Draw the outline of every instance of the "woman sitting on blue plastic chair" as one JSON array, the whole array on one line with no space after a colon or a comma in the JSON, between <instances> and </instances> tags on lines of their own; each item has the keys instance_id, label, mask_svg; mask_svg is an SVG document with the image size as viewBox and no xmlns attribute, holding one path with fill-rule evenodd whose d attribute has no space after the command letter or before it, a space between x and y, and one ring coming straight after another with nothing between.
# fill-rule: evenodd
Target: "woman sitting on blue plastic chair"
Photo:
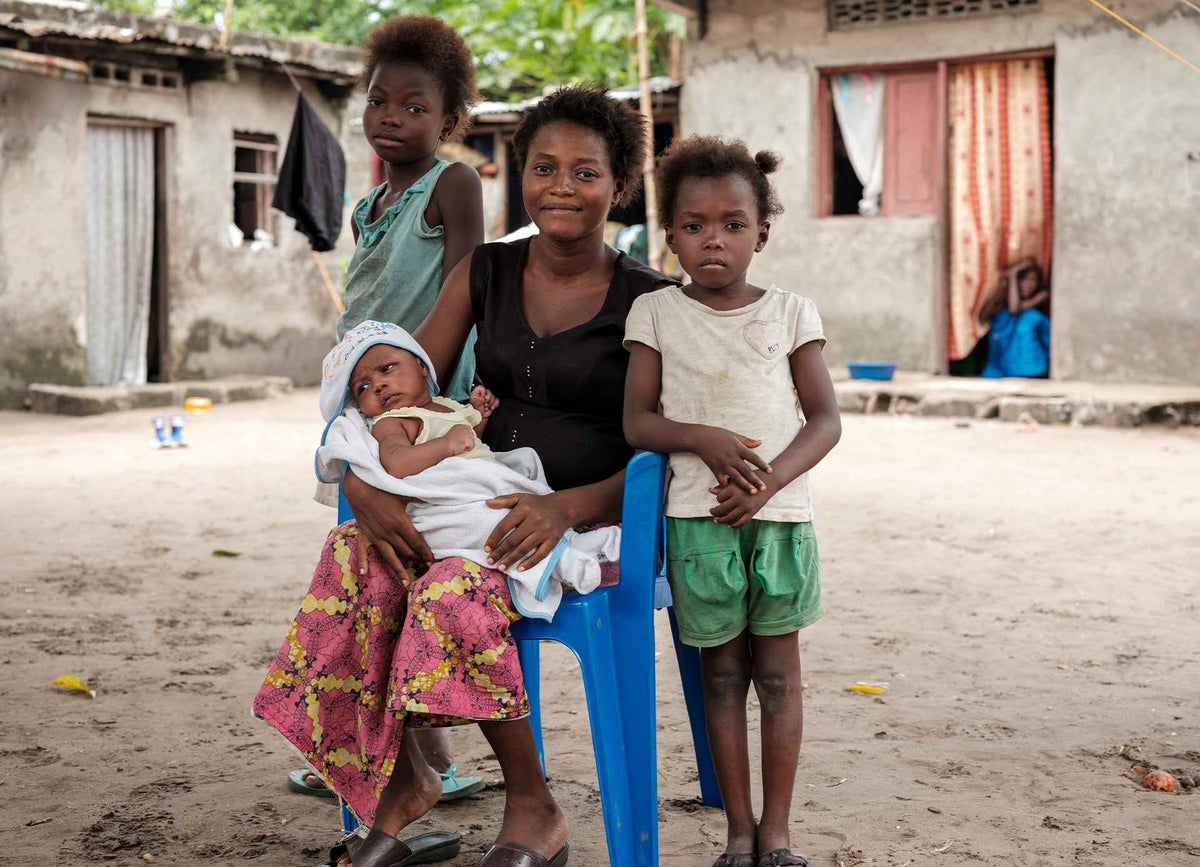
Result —
<instances>
[{"instance_id":1,"label":"woman sitting on blue plastic chair","mask_svg":"<svg viewBox=\"0 0 1200 867\"><path fill-rule=\"evenodd\" d=\"M432 312L416 334L440 375L450 369L475 325L477 375L500 399L483 438L496 451L528 446L538 450L554 495L501 497L490 504L509 511L489 540L490 562L483 565L455 558L432 563L423 573L404 564L431 560L428 548L412 528L403 501L348 476L343 488L357 518L331 533L308 598L255 706L256 712L280 729L372 829L365 842L353 841L334 854L333 862L357 865L429 863L428 853L410 856L396 835L435 806L441 788L438 779L404 735L408 729L476 721L493 749L504 775L506 804L499 836L478 867L559 867L566 863L568 826L544 779L528 714L527 696L509 627L518 618L503 573L489 567L542 561L568 528L620 520L624 469L632 454L620 429L627 354L622 346L625 317L635 298L672 281L605 245L602 234L609 209L634 197L645 161L645 123L634 109L594 88L563 88L530 110L514 137L525 205L540 232L512 244L484 244L452 271ZM452 858L458 849L448 844L434 854Z\"/></svg>"},{"instance_id":2,"label":"woman sitting on blue plastic chair","mask_svg":"<svg viewBox=\"0 0 1200 867\"><path fill-rule=\"evenodd\" d=\"M989 323L987 366L980 376L990 378L1017 377L1038 378L1048 376L1050 344L1050 319L1044 311L1049 304L1049 289L1045 286L1042 268L1031 258L1025 258L1008 267L1003 274L993 295L981 308L979 316L981 322Z\"/></svg>"}]
</instances>

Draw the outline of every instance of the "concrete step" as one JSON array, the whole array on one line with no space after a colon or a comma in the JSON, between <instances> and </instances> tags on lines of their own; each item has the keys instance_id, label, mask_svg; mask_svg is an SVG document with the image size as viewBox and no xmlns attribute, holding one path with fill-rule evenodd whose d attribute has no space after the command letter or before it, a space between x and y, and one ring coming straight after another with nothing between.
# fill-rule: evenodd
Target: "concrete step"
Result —
<instances>
[{"instance_id":1,"label":"concrete step","mask_svg":"<svg viewBox=\"0 0 1200 867\"><path fill-rule=\"evenodd\" d=\"M1127 427L1154 424L1176 427L1181 425L1200 426L1200 387L1133 383L1105 383L1015 379L971 379L900 372L892 381L850 380L836 370L834 386L842 413L884 413L923 416L973 418L997 418L1004 421L1032 420L1044 424L1064 424Z\"/></svg>"},{"instance_id":2,"label":"concrete step","mask_svg":"<svg viewBox=\"0 0 1200 867\"><path fill-rule=\"evenodd\" d=\"M137 386L66 386L37 383L30 385L27 391L26 404L33 412L77 416L83 416L143 408L181 408L188 397L210 398L214 404L270 398L291 391L293 386L291 378L277 376L237 375L222 379L149 384Z\"/></svg>"}]
</instances>

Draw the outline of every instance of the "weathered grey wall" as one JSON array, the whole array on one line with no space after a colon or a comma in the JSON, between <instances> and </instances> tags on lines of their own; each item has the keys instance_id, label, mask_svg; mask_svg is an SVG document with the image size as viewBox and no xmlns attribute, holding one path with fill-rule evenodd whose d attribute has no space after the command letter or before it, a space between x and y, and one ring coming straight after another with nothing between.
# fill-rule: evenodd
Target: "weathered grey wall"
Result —
<instances>
[{"instance_id":1,"label":"weathered grey wall","mask_svg":"<svg viewBox=\"0 0 1200 867\"><path fill-rule=\"evenodd\" d=\"M1103 25L1063 32L1057 42L1056 260L1054 267L1052 370L1061 378L1200 383L1200 77L1125 29ZM1149 33L1186 57L1200 62L1200 14L1188 11L1149 24Z\"/></svg>"},{"instance_id":2,"label":"weathered grey wall","mask_svg":"<svg viewBox=\"0 0 1200 867\"><path fill-rule=\"evenodd\" d=\"M707 38L690 43L682 107L684 131L738 135L754 149L768 147L783 153L785 165L776 178L787 212L775 224L768 248L756 260L750 277L812 296L826 321L829 362L883 357L915 370L938 371L945 358L942 230L937 218L813 218L813 117L819 67L940 60L1044 48L1056 48L1056 239L1054 273L1054 376L1198 382L1200 371L1178 360L1199 350L1196 309L1184 310L1185 298L1200 291L1200 209L1200 163L1188 163L1186 152L1200 150L1200 101L1193 74L1146 43L1107 23L1093 7L1070 0L1044 0L1041 12L968 21L944 21L841 32L827 30L824 0L711 0ZM1200 57L1200 27L1166 0L1134 0L1120 9L1187 56Z\"/></svg>"},{"instance_id":3,"label":"weathered grey wall","mask_svg":"<svg viewBox=\"0 0 1200 867\"><path fill-rule=\"evenodd\" d=\"M228 228L232 221L233 132L274 133L285 148L296 97L285 76L243 71L238 82L197 82L178 95L60 81L14 73L0 73L0 271L0 331L7 336L0 348L0 397L11 403L29 381L84 382L86 333L84 223L85 145L88 114L124 117L167 124L167 202L169 322L173 378L220 376L238 372L283 374L305 384L318 380L320 359L332 344L334 311L304 240L288 218L277 215L276 247L259 251L230 245ZM348 130L343 111L306 85L307 96L347 148L350 191L369 189L369 178L361 130ZM347 212L339 247L324 257L336 283L353 248Z\"/></svg>"},{"instance_id":4,"label":"weathered grey wall","mask_svg":"<svg viewBox=\"0 0 1200 867\"><path fill-rule=\"evenodd\" d=\"M84 276L82 204L84 160L82 121L87 109L86 87L28 75L0 72L0 320L0 405L12 402L31 379L42 379L63 383L83 383L87 377L83 344Z\"/></svg>"}]
</instances>

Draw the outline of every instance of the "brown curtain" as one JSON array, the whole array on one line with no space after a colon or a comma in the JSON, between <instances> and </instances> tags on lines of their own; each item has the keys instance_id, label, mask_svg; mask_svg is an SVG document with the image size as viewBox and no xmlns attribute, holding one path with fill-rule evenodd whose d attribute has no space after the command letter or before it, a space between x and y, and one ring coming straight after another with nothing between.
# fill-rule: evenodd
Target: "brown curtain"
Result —
<instances>
[{"instance_id":1,"label":"brown curtain","mask_svg":"<svg viewBox=\"0 0 1200 867\"><path fill-rule=\"evenodd\" d=\"M996 287L1000 274L1009 264L1028 256L1036 260L1048 275L1052 242L1052 207L1051 150L1048 95L1044 61L1038 59L970 64L951 68L949 81L950 149L950 315L949 354L952 361L968 355L988 329L978 321L978 310Z\"/></svg>"}]
</instances>

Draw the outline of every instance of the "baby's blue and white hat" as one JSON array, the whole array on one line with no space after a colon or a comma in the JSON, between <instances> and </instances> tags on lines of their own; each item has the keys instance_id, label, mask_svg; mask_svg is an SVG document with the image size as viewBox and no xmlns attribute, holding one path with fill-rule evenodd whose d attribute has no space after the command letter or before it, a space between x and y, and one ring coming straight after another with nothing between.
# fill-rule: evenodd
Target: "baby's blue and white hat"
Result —
<instances>
[{"instance_id":1,"label":"baby's blue and white hat","mask_svg":"<svg viewBox=\"0 0 1200 867\"><path fill-rule=\"evenodd\" d=\"M348 394L349 378L355 366L365 352L376 345L389 345L403 349L415 355L424 365L427 371L426 382L432 395L437 395L439 390L432 363L424 349L405 329L391 323L367 320L346 332L342 339L325 357L322 366L322 380L320 394L320 405L322 414L327 424L321 440L323 444L330 425L342 412Z\"/></svg>"}]
</instances>

